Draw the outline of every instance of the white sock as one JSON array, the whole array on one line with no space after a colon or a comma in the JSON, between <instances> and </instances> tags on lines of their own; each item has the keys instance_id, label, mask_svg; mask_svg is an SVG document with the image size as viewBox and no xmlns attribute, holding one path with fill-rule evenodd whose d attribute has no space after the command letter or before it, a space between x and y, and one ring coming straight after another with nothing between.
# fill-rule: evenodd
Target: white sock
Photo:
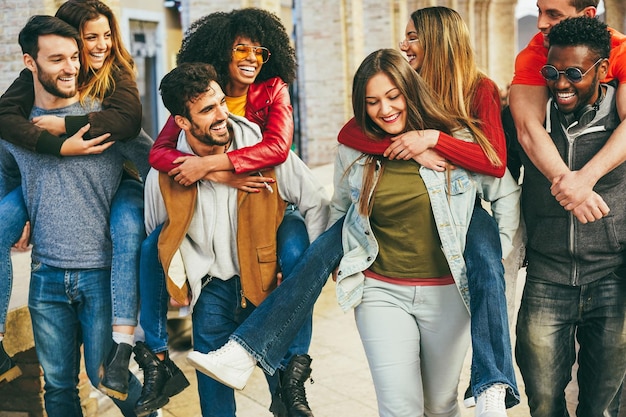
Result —
<instances>
[{"instance_id":1,"label":"white sock","mask_svg":"<svg viewBox=\"0 0 626 417\"><path fill-rule=\"evenodd\" d=\"M4 337L4 335L2 334L0 334L0 341L1 343Z\"/></svg>"},{"instance_id":2,"label":"white sock","mask_svg":"<svg viewBox=\"0 0 626 417\"><path fill-rule=\"evenodd\" d=\"M118 344L124 343L129 345L132 346L134 345L134 335L132 334L127 334L113 331L112 335L113 341L114 341Z\"/></svg>"}]
</instances>

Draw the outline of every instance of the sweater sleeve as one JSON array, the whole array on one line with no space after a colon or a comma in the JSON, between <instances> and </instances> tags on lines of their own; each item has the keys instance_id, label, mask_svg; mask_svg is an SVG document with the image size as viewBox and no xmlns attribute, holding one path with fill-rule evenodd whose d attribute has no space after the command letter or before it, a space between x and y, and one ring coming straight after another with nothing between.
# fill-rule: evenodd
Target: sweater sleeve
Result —
<instances>
[{"instance_id":1,"label":"sweater sleeve","mask_svg":"<svg viewBox=\"0 0 626 417\"><path fill-rule=\"evenodd\" d=\"M114 74L114 90L102 100L102 110L81 116L66 116L65 119L67 136L71 136L86 124L90 122L90 129L84 137L86 139L91 139L106 133L112 134L108 140L113 141L123 141L132 139L138 136L141 129L142 117L142 106L134 76L118 69Z\"/></svg>"},{"instance_id":2,"label":"sweater sleeve","mask_svg":"<svg viewBox=\"0 0 626 417\"><path fill-rule=\"evenodd\" d=\"M451 162L473 172L499 177L504 176L506 165L506 144L501 117L501 108L498 87L490 79L484 79L477 89L473 102L474 117L480 121L482 131L493 146L502 164L498 166L494 166L477 143L462 141L444 133L440 133L438 142L434 149Z\"/></svg>"},{"instance_id":3,"label":"sweater sleeve","mask_svg":"<svg viewBox=\"0 0 626 417\"><path fill-rule=\"evenodd\" d=\"M17 78L0 98L0 136L9 142L34 152L58 155L64 140L38 127L28 120L34 103L34 91L32 74L28 69L24 69Z\"/></svg>"},{"instance_id":4,"label":"sweater sleeve","mask_svg":"<svg viewBox=\"0 0 626 417\"><path fill-rule=\"evenodd\" d=\"M158 136L149 154L149 162L151 166L159 171L166 173L178 166L172 162L181 156L191 156L176 149L178 136L181 130L175 122L173 117L170 116Z\"/></svg>"}]
</instances>

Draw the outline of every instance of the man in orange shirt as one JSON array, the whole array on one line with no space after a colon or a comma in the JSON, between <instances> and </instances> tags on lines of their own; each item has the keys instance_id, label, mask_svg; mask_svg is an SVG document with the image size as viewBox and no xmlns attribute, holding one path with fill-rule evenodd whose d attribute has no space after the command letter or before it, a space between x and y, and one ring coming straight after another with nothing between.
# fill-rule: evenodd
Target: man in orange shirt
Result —
<instances>
[{"instance_id":1,"label":"man in orange shirt","mask_svg":"<svg viewBox=\"0 0 626 417\"><path fill-rule=\"evenodd\" d=\"M537 26L540 31L518 55L515 64L515 72L510 91L510 108L517 130L518 140L534 164L552 184L551 190L552 194L566 210L571 211L582 224L600 219L608 213L610 208L598 194L593 191L593 187L600 178L626 160L626 116L626 36L612 29L610 64L606 82L612 79L619 80L619 86L617 90L617 106L622 122L604 146L584 167L577 171L570 171L560 157L544 126L548 93L545 81L541 75L540 68L547 63L548 43L548 36L552 27L566 18L581 16L596 17L598 0L537 0L537 7L539 12Z\"/></svg>"}]
</instances>

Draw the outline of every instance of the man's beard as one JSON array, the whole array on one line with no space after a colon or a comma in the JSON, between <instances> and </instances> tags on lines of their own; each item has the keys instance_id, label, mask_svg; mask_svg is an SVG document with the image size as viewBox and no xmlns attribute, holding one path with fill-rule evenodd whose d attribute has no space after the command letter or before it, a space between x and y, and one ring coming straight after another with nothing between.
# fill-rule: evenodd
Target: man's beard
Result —
<instances>
[{"instance_id":1,"label":"man's beard","mask_svg":"<svg viewBox=\"0 0 626 417\"><path fill-rule=\"evenodd\" d=\"M77 91L76 88L76 83L77 79L75 76L75 84L73 89L68 91L63 91L58 88L56 82L57 82L56 77L42 71L38 64L37 66L38 70L37 75L39 81L45 90L49 93L57 97L62 98L71 98L75 96Z\"/></svg>"},{"instance_id":2,"label":"man's beard","mask_svg":"<svg viewBox=\"0 0 626 417\"><path fill-rule=\"evenodd\" d=\"M207 133L201 129L191 120L192 124L190 132L195 138L201 142L206 145L213 146L222 146L227 145L230 141L230 128L227 129L227 134L220 136L215 136L210 133Z\"/></svg>"}]
</instances>

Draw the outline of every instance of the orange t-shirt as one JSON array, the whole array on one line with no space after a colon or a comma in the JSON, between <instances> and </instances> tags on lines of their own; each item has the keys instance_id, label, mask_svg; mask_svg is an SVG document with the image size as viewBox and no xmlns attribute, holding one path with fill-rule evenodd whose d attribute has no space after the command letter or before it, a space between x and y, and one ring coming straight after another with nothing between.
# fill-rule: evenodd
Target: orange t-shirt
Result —
<instances>
[{"instance_id":1,"label":"orange t-shirt","mask_svg":"<svg viewBox=\"0 0 626 417\"><path fill-rule=\"evenodd\" d=\"M515 72L512 84L530 85L539 86L545 86L546 82L540 72L541 67L547 63L548 48L543 45L543 35L540 31L531 40L527 46L517 56L515 62ZM609 27L611 34L611 51L609 61L609 68L607 77L604 81L609 81L613 79L618 79L620 83L626 83L626 35L623 34Z\"/></svg>"}]
</instances>

